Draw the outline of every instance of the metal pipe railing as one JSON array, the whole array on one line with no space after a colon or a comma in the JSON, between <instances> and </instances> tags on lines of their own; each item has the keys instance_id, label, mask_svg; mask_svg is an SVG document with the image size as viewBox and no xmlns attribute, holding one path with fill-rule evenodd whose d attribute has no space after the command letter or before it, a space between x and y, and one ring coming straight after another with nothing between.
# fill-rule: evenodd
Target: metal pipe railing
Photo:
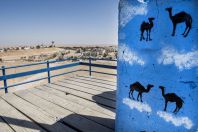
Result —
<instances>
[{"instance_id":1,"label":"metal pipe railing","mask_svg":"<svg viewBox=\"0 0 198 132\"><path fill-rule=\"evenodd\" d=\"M73 67L81 65L89 66L89 75L91 76L94 71L92 71L92 67L98 67L103 68L116 69L117 67L118 66L114 66L99 64L94 64L93 65L92 60L104 60L106 59L101 59L91 58L92 57L88 58L88 62L78 62L67 64L57 66L53 67L50 67L50 63L65 62L63 61L73 60L78 61L81 59L68 59L53 61L49 61L37 63L21 65L17 66L13 66L9 67L2 66L0 69L2 72L2 76L0 76L0 81L3 81L4 87L1 87L0 90L3 89L5 90L5 93L8 93L8 88L12 87L29 83L42 80L47 78L48 79L48 83L51 83L51 78L67 74L68 73L63 73L51 76L50 73L51 71L58 70L62 69L67 68ZM26 76L35 75L33 74L45 73L43 72L47 72L47 76L49 77L46 77L39 79L29 81L16 84L7 86L7 80L10 79L18 78ZM30 71L23 72L12 74L7 75L6 72L7 69L11 69L18 68L26 67L38 65L43 65L41 64L45 64L47 65L46 68L39 69ZM115 60L110 60L113 61L117 61ZM80 70L75 70L78 71ZM76 71L71 71L74 72ZM70 73L72 72L67 72Z\"/></svg>"}]
</instances>

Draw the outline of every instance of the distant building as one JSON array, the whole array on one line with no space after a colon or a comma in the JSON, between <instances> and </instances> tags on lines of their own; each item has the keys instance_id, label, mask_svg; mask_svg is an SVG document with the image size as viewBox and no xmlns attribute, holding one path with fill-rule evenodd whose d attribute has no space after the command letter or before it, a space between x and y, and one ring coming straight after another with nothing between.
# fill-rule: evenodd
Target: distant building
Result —
<instances>
[{"instance_id":1,"label":"distant building","mask_svg":"<svg viewBox=\"0 0 198 132\"><path fill-rule=\"evenodd\" d=\"M26 50L28 50L32 48L27 46L23 49Z\"/></svg>"}]
</instances>

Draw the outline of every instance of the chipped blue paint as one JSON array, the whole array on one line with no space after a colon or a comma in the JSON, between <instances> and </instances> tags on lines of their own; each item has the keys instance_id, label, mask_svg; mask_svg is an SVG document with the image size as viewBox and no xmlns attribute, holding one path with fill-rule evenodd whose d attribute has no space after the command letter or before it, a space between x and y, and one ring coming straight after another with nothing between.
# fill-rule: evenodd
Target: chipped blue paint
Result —
<instances>
[{"instance_id":1,"label":"chipped blue paint","mask_svg":"<svg viewBox=\"0 0 198 132\"><path fill-rule=\"evenodd\" d=\"M176 131L174 132L183 131L198 131L198 80L197 76L198 71L197 66L198 68L198 12L197 14L198 0L152 0L148 1L142 0L120 0L119 9L119 35L118 68L118 79L117 102L116 131L118 132L153 131L159 132ZM182 11L188 13L192 18L192 27L187 37L183 37L182 33L184 32L185 27L185 23L177 24L175 36L171 36L173 28L171 19L169 17L169 13L165 9L172 6L172 16ZM129 90L130 84L139 81L145 88L147 84L152 84L155 86L147 93L143 93L143 98L142 96L143 103L136 101L137 93L135 90L134 95L135 100L129 99ZM165 86L165 93L174 93L180 97L184 102L182 107L177 114L172 113L175 108L175 103L168 103L166 112L164 111L165 100L162 95L161 89L159 89L159 86ZM154 25L151 30L151 41L144 40L140 41L140 26L143 21L148 22L148 17L155 17L153 21Z\"/></svg>"}]
</instances>

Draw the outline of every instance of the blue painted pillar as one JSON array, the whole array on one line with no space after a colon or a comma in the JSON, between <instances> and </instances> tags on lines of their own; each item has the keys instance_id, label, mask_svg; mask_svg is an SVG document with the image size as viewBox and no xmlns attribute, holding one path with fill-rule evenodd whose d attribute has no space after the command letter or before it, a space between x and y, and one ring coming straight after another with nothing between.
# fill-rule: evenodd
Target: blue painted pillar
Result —
<instances>
[{"instance_id":1,"label":"blue painted pillar","mask_svg":"<svg viewBox=\"0 0 198 132\"><path fill-rule=\"evenodd\" d=\"M169 132L173 131L177 132L182 131L198 131L198 12L198 0L120 0L119 7L119 30L118 75L117 105L116 128L116 132L134 132L139 131L154 132Z\"/></svg>"},{"instance_id":2,"label":"blue painted pillar","mask_svg":"<svg viewBox=\"0 0 198 132\"><path fill-rule=\"evenodd\" d=\"M8 93L7 80L5 76L6 76L6 71L5 66L2 66L2 74L4 77L4 81L3 79L4 85L5 94L6 93Z\"/></svg>"},{"instance_id":3,"label":"blue painted pillar","mask_svg":"<svg viewBox=\"0 0 198 132\"><path fill-rule=\"evenodd\" d=\"M89 58L89 76L91 76L91 71L92 73L91 64L92 66L91 62L92 64L91 60L92 60L90 56Z\"/></svg>"},{"instance_id":4,"label":"blue painted pillar","mask_svg":"<svg viewBox=\"0 0 198 132\"><path fill-rule=\"evenodd\" d=\"M50 69L50 63L51 62L47 61L47 67L48 79L48 83L52 83L51 82Z\"/></svg>"}]
</instances>

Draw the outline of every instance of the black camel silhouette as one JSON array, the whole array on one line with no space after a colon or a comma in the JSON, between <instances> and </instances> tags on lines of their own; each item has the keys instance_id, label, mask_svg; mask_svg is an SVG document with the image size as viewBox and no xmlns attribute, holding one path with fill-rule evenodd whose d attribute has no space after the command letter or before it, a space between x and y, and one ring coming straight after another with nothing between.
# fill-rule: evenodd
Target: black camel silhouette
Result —
<instances>
[{"instance_id":1,"label":"black camel silhouette","mask_svg":"<svg viewBox=\"0 0 198 132\"><path fill-rule=\"evenodd\" d=\"M145 29L147 34L146 41L149 41L147 40L151 41L152 40L150 36L150 33L153 26L154 26L153 21L155 18L152 17L147 19L150 21L148 22L143 21L140 28L141 33L140 40L141 42L143 38L143 40L145 40L144 35L144 34Z\"/></svg>"},{"instance_id":2,"label":"black camel silhouette","mask_svg":"<svg viewBox=\"0 0 198 132\"><path fill-rule=\"evenodd\" d=\"M174 93L169 93L165 94L164 88L166 87L160 86L159 87L162 91L162 96L163 96L165 100L165 104L164 111L166 111L168 101L169 102L176 102L176 107L174 111L172 112L176 113L182 108L184 101L178 96Z\"/></svg>"},{"instance_id":3,"label":"black camel silhouette","mask_svg":"<svg viewBox=\"0 0 198 132\"><path fill-rule=\"evenodd\" d=\"M167 11L169 12L169 16L173 24L173 28L172 35L173 36L175 35L176 27L178 23L181 23L185 22L186 26L186 27L183 34L181 34L185 37L187 37L188 34L192 26L192 19L191 15L183 11L178 13L173 16L172 13L172 7L168 7L170 8L166 8L166 12Z\"/></svg>"},{"instance_id":4,"label":"black camel silhouette","mask_svg":"<svg viewBox=\"0 0 198 132\"><path fill-rule=\"evenodd\" d=\"M142 99L142 93L148 93L153 86L154 88L154 85L149 84L147 85L147 89L143 88L145 87L143 86L138 82L136 82L130 85L129 98L132 98L130 96L131 94L133 99L134 99L133 94L134 90L138 92L137 100L139 101L139 95L142 103L143 102Z\"/></svg>"}]
</instances>

